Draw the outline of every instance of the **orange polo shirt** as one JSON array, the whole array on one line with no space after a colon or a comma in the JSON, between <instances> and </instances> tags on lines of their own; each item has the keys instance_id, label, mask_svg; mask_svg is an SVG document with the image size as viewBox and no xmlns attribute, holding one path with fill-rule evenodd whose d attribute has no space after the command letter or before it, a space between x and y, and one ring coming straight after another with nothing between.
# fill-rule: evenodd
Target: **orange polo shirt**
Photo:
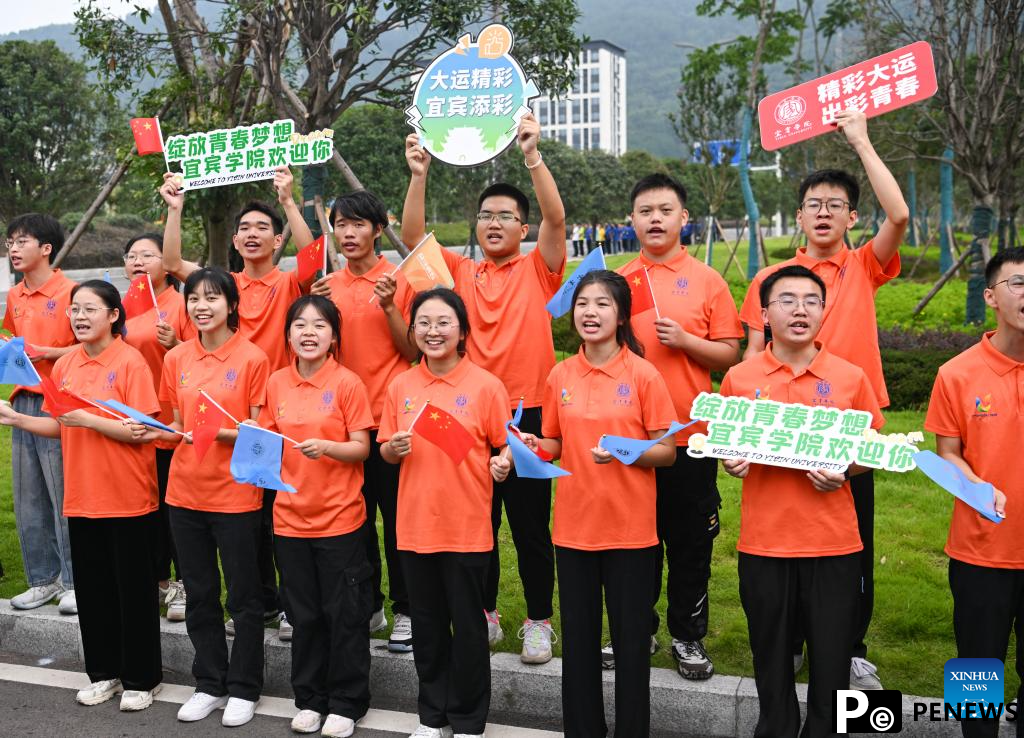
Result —
<instances>
[{"instance_id":1,"label":"orange polo shirt","mask_svg":"<svg viewBox=\"0 0 1024 738\"><path fill-rule=\"evenodd\" d=\"M285 338L285 324L288 308L302 294L296 271L282 272L275 266L272 271L258 279L251 278L243 272L232 273L239 291L239 332L262 350L269 360L271 371L285 367L290 360Z\"/></svg>"},{"instance_id":2,"label":"orange polo shirt","mask_svg":"<svg viewBox=\"0 0 1024 738\"><path fill-rule=\"evenodd\" d=\"M925 421L925 429L938 435L961 438L963 457L977 476L992 484L1006 495L1006 517L999 525L988 521L959 499L955 499L951 524L945 551L950 557L979 566L1024 570L1024 483L1015 462L1019 451L1021 430L1024 426L1024 363L1017 362L998 351L990 342L994 332L985 334L980 342L951 359L938 370Z\"/></svg>"},{"instance_id":3,"label":"orange polo shirt","mask_svg":"<svg viewBox=\"0 0 1024 738\"><path fill-rule=\"evenodd\" d=\"M350 440L350 432L370 429L374 424L365 387L355 373L330 358L311 378L303 379L293 364L272 374L267 385L267 402L260 414L260 425L288 436L300 442L313 437L342 443ZM362 491L363 463L344 463L324 456L314 461L293 448L291 442L283 440L282 479L297 488L296 494L278 493L274 506L274 534L304 538L344 535L358 529L367 519Z\"/></svg>"},{"instance_id":4,"label":"orange polo shirt","mask_svg":"<svg viewBox=\"0 0 1024 738\"><path fill-rule=\"evenodd\" d=\"M554 508L553 542L558 546L584 550L630 549L650 547L658 544L656 517L656 484L654 468L626 465L616 461L603 465L594 463L590 449L598 444L602 434L648 439L650 431L667 429L676 416L671 397L664 380L654 365L625 348L603 366L595 367L588 362L581 346L580 353L560 363L551 371L546 384L542 414L544 438L562 438L561 464L572 475L558 479Z\"/></svg>"},{"instance_id":5,"label":"orange polo shirt","mask_svg":"<svg viewBox=\"0 0 1024 738\"><path fill-rule=\"evenodd\" d=\"M899 252L895 254L887 265L880 265L870 242L855 250L843 248L832 257L820 260L809 256L804 248L798 249L794 258L761 269L751 283L740 311L741 322L757 330L764 330L759 293L760 285L768 275L785 266L798 265L808 268L822 279L826 287L826 305L818 338L835 355L861 367L866 373L881 407L889 406L878 342L876 309L874 299L879 287L899 275L901 266Z\"/></svg>"},{"instance_id":6,"label":"orange polo shirt","mask_svg":"<svg viewBox=\"0 0 1024 738\"><path fill-rule=\"evenodd\" d=\"M3 325L12 335L23 337L28 345L55 347L69 346L76 342L70 323L65 311L70 304L70 292L77 285L59 270L55 270L48 280L34 290L28 288L24 280L13 287L8 293ZM34 361L34 366L41 376L50 376L54 362L47 360ZM38 386L28 387L17 386L12 393L12 399L19 391L28 390L37 393L41 392Z\"/></svg>"},{"instance_id":7,"label":"orange polo shirt","mask_svg":"<svg viewBox=\"0 0 1024 738\"><path fill-rule=\"evenodd\" d=\"M755 555L788 558L844 555L863 550L849 481L830 493L817 491L806 476L806 471L753 463L742 483L741 523L737 551ZM873 418L872 428L882 428L884 420L867 377L861 368L835 355L816 342L820 350L806 370L798 375L773 356L770 342L765 351L731 368L723 380L719 394L754 399L759 397L785 403L799 403L811 406L822 405L840 410L853 409L870 412Z\"/></svg>"},{"instance_id":8,"label":"orange polo shirt","mask_svg":"<svg viewBox=\"0 0 1024 738\"><path fill-rule=\"evenodd\" d=\"M158 309L159 318L173 327L175 335L179 341L185 341L196 336L196 330L187 316L183 296L173 288L169 287L157 296L157 307L127 320L125 341L140 352L146 361L154 380L154 389L158 393L162 377L163 360L168 350L158 341L156 327ZM173 421L173 413L168 403L161 403L160 421L168 424ZM161 443L157 447L164 447Z\"/></svg>"},{"instance_id":9,"label":"orange polo shirt","mask_svg":"<svg viewBox=\"0 0 1024 738\"><path fill-rule=\"evenodd\" d=\"M677 418L688 418L694 397L712 388L710 371L681 350L666 347L658 340L654 322L657 314L675 320L689 333L705 340L738 339L743 337L743 330L727 283L715 270L690 255L685 247L681 247L679 254L664 263L653 262L644 253L615 271L623 276L642 267L647 268L658 311L646 311L632 318L633 329L644 347L646 359L655 365L665 379L674 403ZM696 423L676 434L677 446L687 446L690 435L706 432L706 423Z\"/></svg>"},{"instance_id":10,"label":"orange polo shirt","mask_svg":"<svg viewBox=\"0 0 1024 738\"><path fill-rule=\"evenodd\" d=\"M445 260L455 280L455 289L465 301L471 328L467 342L467 356L480 366L498 377L504 384L513 405L523 396L525 408L541 406L546 377L555 363L550 315L544 307L559 288L565 271L565 258L556 273L549 270L539 250L535 248L528 253L520 255L499 267L489 260L477 262L442 249Z\"/></svg>"},{"instance_id":11,"label":"orange polo shirt","mask_svg":"<svg viewBox=\"0 0 1024 738\"><path fill-rule=\"evenodd\" d=\"M60 431L64 465L64 499L63 514L68 517L104 518L142 516L159 508L154 447L150 444L121 443L93 430L61 425ZM155 415L160 408L150 371L143 356L118 337L96 357L90 357L82 346L58 359L50 375L57 386L66 387L80 396L93 400L117 400L146 414ZM85 410L101 417L111 417L97 409Z\"/></svg>"},{"instance_id":12,"label":"orange polo shirt","mask_svg":"<svg viewBox=\"0 0 1024 738\"><path fill-rule=\"evenodd\" d=\"M382 257L373 268L363 275L355 275L347 267L330 275L330 298L342 314L341 363L359 376L368 391L374 420L372 429L379 425L386 389L393 379L410 366L393 342L385 313L376 299L372 301L374 286L378 278L394 271L394 267ZM394 274L397 285L394 303L408 321L411 304L415 294L402 274L398 272Z\"/></svg>"},{"instance_id":13,"label":"orange polo shirt","mask_svg":"<svg viewBox=\"0 0 1024 738\"><path fill-rule=\"evenodd\" d=\"M167 352L164 361L160 398L179 412L186 432L194 428L196 410L202 388L239 422L250 417L250 407L262 407L265 403L266 386L269 375L269 363L264 352L237 332L214 352L207 352L198 337L182 343ZM261 509L263 492L254 486L236 484L229 471L233 445L214 441L200 462L191 444L179 443L172 458L166 495L167 504L201 511L237 513ZM222 427L229 428L232 421L225 419Z\"/></svg>"},{"instance_id":14,"label":"orange polo shirt","mask_svg":"<svg viewBox=\"0 0 1024 738\"><path fill-rule=\"evenodd\" d=\"M399 375L387 388L377 441L385 443L397 432L407 430L426 401L453 415L475 440L474 445L462 462L456 466L447 454L427 439L413 435L411 453L402 459L399 480L396 529L398 549L420 553L451 552L485 552L493 549L491 513L493 487L489 467L491 449L506 444L504 423L510 419L508 395L500 380L464 357L453 370L441 377L432 374L424 361Z\"/></svg>"}]
</instances>

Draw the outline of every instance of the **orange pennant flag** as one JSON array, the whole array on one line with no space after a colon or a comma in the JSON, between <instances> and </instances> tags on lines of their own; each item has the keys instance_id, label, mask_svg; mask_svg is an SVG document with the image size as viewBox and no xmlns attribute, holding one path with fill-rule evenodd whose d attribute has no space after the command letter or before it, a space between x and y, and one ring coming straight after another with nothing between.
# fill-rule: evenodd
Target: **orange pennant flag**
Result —
<instances>
[{"instance_id":1,"label":"orange pennant flag","mask_svg":"<svg viewBox=\"0 0 1024 738\"><path fill-rule=\"evenodd\" d=\"M405 275L412 288L418 292L440 287L454 288L454 280L445 262L440 246L431 232L414 248L398 267Z\"/></svg>"}]
</instances>

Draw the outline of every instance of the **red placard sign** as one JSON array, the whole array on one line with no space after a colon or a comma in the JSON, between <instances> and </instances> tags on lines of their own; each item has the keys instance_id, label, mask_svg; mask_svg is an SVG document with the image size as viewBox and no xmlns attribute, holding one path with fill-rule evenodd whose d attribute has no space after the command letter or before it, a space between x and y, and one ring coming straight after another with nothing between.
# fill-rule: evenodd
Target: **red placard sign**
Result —
<instances>
[{"instance_id":1,"label":"red placard sign","mask_svg":"<svg viewBox=\"0 0 1024 738\"><path fill-rule=\"evenodd\" d=\"M920 41L766 97L759 102L758 111L762 147L766 150L775 150L835 130L835 115L846 108L860 110L869 118L895 110L931 97L937 90L937 80L931 48L927 42Z\"/></svg>"}]
</instances>

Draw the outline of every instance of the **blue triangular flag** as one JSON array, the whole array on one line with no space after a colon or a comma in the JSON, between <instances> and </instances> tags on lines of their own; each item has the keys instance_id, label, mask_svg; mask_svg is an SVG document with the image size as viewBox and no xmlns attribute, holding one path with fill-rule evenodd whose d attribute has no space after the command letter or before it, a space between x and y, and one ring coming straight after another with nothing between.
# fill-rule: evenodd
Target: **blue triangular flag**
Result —
<instances>
[{"instance_id":1,"label":"blue triangular flag","mask_svg":"<svg viewBox=\"0 0 1024 738\"><path fill-rule=\"evenodd\" d=\"M27 386L35 386L41 382L40 376L25 352L24 337L15 337L0 345L0 384L17 384Z\"/></svg>"},{"instance_id":2,"label":"blue triangular flag","mask_svg":"<svg viewBox=\"0 0 1024 738\"><path fill-rule=\"evenodd\" d=\"M523 410L523 399L521 398L514 413L513 417L511 421L511 425L517 428L519 428L521 421Z\"/></svg>"},{"instance_id":3,"label":"blue triangular flag","mask_svg":"<svg viewBox=\"0 0 1024 738\"><path fill-rule=\"evenodd\" d=\"M598 446L612 453L615 458L627 465L631 465L646 451L665 438L674 434L698 421L692 420L684 425L674 421L664 435L654 439L637 439L608 435L603 436L600 440Z\"/></svg>"},{"instance_id":4,"label":"blue triangular flag","mask_svg":"<svg viewBox=\"0 0 1024 738\"><path fill-rule=\"evenodd\" d=\"M1001 523L1003 519L996 513L994 505L994 489L991 483L977 483L970 481L958 467L930 451L921 451L914 454L913 458L919 469L934 482L977 511L986 518L995 523Z\"/></svg>"},{"instance_id":5,"label":"blue triangular flag","mask_svg":"<svg viewBox=\"0 0 1024 738\"><path fill-rule=\"evenodd\" d=\"M570 476L570 472L540 458L523 442L515 434L509 427L512 423L506 423L506 430L507 442L514 461L516 474L521 478L548 479L559 477Z\"/></svg>"},{"instance_id":6,"label":"blue triangular flag","mask_svg":"<svg viewBox=\"0 0 1024 738\"><path fill-rule=\"evenodd\" d=\"M241 484L250 484L262 488L268 488L295 493L297 489L281 480L281 465L283 449L282 437L259 427L242 423L238 427L238 436L235 442L230 464L230 470L235 481Z\"/></svg>"},{"instance_id":7,"label":"blue triangular flag","mask_svg":"<svg viewBox=\"0 0 1024 738\"><path fill-rule=\"evenodd\" d=\"M173 433L177 433L174 429L147 415L138 410L116 400L96 400L96 402L120 413L144 425L169 432Z\"/></svg>"},{"instance_id":8,"label":"blue triangular flag","mask_svg":"<svg viewBox=\"0 0 1024 738\"><path fill-rule=\"evenodd\" d=\"M604 253L601 247L597 247L590 252L579 264L573 274L567 278L558 291L545 306L548 311L554 318L562 317L572 309L572 298L576 287L582 278L589 272L606 268Z\"/></svg>"}]
</instances>

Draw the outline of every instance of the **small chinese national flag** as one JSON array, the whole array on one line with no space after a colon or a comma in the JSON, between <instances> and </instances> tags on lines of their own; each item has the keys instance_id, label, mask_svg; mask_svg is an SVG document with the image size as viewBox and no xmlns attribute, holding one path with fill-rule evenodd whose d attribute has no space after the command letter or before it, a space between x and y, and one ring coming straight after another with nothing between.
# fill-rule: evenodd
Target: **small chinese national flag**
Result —
<instances>
[{"instance_id":1,"label":"small chinese national flag","mask_svg":"<svg viewBox=\"0 0 1024 738\"><path fill-rule=\"evenodd\" d=\"M92 405L71 393L61 391L50 377L42 376L40 382L45 401L45 409L51 416L55 418L78 409L90 409Z\"/></svg>"},{"instance_id":2,"label":"small chinese national flag","mask_svg":"<svg viewBox=\"0 0 1024 738\"><path fill-rule=\"evenodd\" d=\"M131 283L122 301L125 312L127 318L133 318L157 307L149 286L149 278L147 274L143 274Z\"/></svg>"},{"instance_id":3,"label":"small chinese national flag","mask_svg":"<svg viewBox=\"0 0 1024 738\"><path fill-rule=\"evenodd\" d=\"M197 400L197 405L192 433L192 441L198 460L201 461L212 444L222 426L225 416L218 407L200 395Z\"/></svg>"},{"instance_id":4,"label":"small chinese national flag","mask_svg":"<svg viewBox=\"0 0 1024 738\"><path fill-rule=\"evenodd\" d=\"M326 273L326 252L325 235L321 236L300 250L297 254L297 277L300 282L304 282L311 278L318 270L322 270Z\"/></svg>"},{"instance_id":5,"label":"small chinese national flag","mask_svg":"<svg viewBox=\"0 0 1024 738\"><path fill-rule=\"evenodd\" d=\"M465 457L474 445L474 439L455 417L443 410L431 404L427 403L410 429L438 447L448 455L456 465L462 462Z\"/></svg>"},{"instance_id":6,"label":"small chinese national flag","mask_svg":"<svg viewBox=\"0 0 1024 738\"><path fill-rule=\"evenodd\" d=\"M656 307L653 291L648 272L645 268L641 267L624 276L632 294L632 314L636 315Z\"/></svg>"},{"instance_id":7,"label":"small chinese national flag","mask_svg":"<svg viewBox=\"0 0 1024 738\"><path fill-rule=\"evenodd\" d=\"M164 152L160 131L159 124L156 118L133 118L130 122L139 156Z\"/></svg>"}]
</instances>

